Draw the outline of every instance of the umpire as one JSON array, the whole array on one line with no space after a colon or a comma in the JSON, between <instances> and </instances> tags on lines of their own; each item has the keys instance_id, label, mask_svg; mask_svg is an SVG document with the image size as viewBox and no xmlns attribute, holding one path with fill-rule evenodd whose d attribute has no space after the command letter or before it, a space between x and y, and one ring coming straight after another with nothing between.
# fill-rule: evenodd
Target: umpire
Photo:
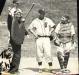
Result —
<instances>
[{"instance_id":1,"label":"umpire","mask_svg":"<svg viewBox=\"0 0 79 75\"><path fill-rule=\"evenodd\" d=\"M11 34L11 40L10 40L13 51L14 55L13 53L12 63L10 64L10 68L9 72L12 73L16 73L18 70L20 62L21 54L21 45L22 45L24 40L24 36L28 34L26 30L25 31L25 27L24 24L25 20L22 16L22 13L21 12L17 10L14 15L13 22L12 20Z\"/></svg>"}]
</instances>

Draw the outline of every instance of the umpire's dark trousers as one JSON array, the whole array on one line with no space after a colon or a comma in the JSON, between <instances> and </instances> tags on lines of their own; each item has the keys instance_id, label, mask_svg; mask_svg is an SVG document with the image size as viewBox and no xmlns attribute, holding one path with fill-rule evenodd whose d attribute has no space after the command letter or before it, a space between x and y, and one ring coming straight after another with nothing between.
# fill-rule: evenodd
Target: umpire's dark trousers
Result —
<instances>
[{"instance_id":1,"label":"umpire's dark trousers","mask_svg":"<svg viewBox=\"0 0 79 75\"><path fill-rule=\"evenodd\" d=\"M10 39L13 51L14 54L13 55L12 62L10 66L12 67L10 69L18 70L20 62L21 54L21 45L17 45L12 39Z\"/></svg>"}]
</instances>

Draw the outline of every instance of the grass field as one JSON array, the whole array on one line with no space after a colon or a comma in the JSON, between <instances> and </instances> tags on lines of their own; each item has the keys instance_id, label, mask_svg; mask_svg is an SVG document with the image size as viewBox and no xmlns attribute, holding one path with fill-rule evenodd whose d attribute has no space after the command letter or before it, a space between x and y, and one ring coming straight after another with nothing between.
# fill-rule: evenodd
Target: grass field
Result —
<instances>
[{"instance_id":1,"label":"grass field","mask_svg":"<svg viewBox=\"0 0 79 75\"><path fill-rule=\"evenodd\" d=\"M71 17L71 21L72 21L75 27L76 34L76 38L75 39L77 43L77 4L76 0L18 0L21 2L19 7L22 9L24 14L23 15L25 18L25 14L26 16L29 10L32 5L32 2L35 2L36 4L33 9L30 13L26 19L26 30L27 28L33 19L37 17L37 12L39 8L45 8L46 10L46 16L52 19L55 23L55 24L59 24L58 23L60 20L61 16L67 14ZM22 47L22 56L33 57L35 56L36 52L35 45L35 41L32 36L28 39L29 38L25 37L24 43ZM9 38L9 33L7 29L7 25L3 23L3 25L1 22L0 27L0 48L2 49L7 47ZM5 5L4 9L2 13L0 21L5 21L5 23L7 19L8 9L7 11L9 5L10 7L12 0L7 0L6 4ZM56 52L56 48L53 44L53 42L51 42L52 44L52 55L54 55L55 57ZM77 48L75 52L74 50L71 54L71 56L75 56L73 57L77 56L78 51Z\"/></svg>"}]
</instances>

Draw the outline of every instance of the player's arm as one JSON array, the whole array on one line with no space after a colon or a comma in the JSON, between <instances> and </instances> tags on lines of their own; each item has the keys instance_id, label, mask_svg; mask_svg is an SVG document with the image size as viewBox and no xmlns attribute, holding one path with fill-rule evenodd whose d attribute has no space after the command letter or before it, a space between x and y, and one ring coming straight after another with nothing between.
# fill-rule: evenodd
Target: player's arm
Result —
<instances>
[{"instance_id":1,"label":"player's arm","mask_svg":"<svg viewBox=\"0 0 79 75\"><path fill-rule=\"evenodd\" d=\"M37 37L36 33L31 29L27 29L36 37Z\"/></svg>"},{"instance_id":2,"label":"player's arm","mask_svg":"<svg viewBox=\"0 0 79 75\"><path fill-rule=\"evenodd\" d=\"M49 18L48 23L49 21L49 26L51 27L50 32L50 34L53 32L56 27L55 23L51 20Z\"/></svg>"},{"instance_id":3,"label":"player's arm","mask_svg":"<svg viewBox=\"0 0 79 75\"><path fill-rule=\"evenodd\" d=\"M71 39L73 45L75 41L75 30L73 24L71 27L71 35L72 41Z\"/></svg>"},{"instance_id":4,"label":"player's arm","mask_svg":"<svg viewBox=\"0 0 79 75\"><path fill-rule=\"evenodd\" d=\"M21 18L21 23L22 23L24 27L25 35L28 35L28 32L25 27L25 18Z\"/></svg>"},{"instance_id":5,"label":"player's arm","mask_svg":"<svg viewBox=\"0 0 79 75\"><path fill-rule=\"evenodd\" d=\"M52 28L51 26L50 34L51 33L55 30L56 26L55 24Z\"/></svg>"},{"instance_id":6,"label":"player's arm","mask_svg":"<svg viewBox=\"0 0 79 75\"><path fill-rule=\"evenodd\" d=\"M32 33L37 39L37 35L33 29L35 27L34 24L34 20L30 25L28 29L29 32Z\"/></svg>"},{"instance_id":7,"label":"player's arm","mask_svg":"<svg viewBox=\"0 0 79 75\"><path fill-rule=\"evenodd\" d=\"M60 22L56 27L54 33L55 31L54 36L54 43L56 46L60 46L60 42L61 43L58 36L60 28Z\"/></svg>"}]
</instances>

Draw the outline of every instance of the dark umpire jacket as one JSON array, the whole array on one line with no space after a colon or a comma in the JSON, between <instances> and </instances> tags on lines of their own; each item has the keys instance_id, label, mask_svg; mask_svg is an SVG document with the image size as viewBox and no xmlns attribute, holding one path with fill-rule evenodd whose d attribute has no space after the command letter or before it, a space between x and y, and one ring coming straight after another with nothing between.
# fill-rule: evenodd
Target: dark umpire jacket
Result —
<instances>
[{"instance_id":1,"label":"dark umpire jacket","mask_svg":"<svg viewBox=\"0 0 79 75\"><path fill-rule=\"evenodd\" d=\"M16 17L14 18L13 19L11 30L11 37L14 42L19 45L23 44L24 38L24 36L28 34L28 33L25 28L24 23L22 20L22 17L19 21Z\"/></svg>"}]
</instances>

